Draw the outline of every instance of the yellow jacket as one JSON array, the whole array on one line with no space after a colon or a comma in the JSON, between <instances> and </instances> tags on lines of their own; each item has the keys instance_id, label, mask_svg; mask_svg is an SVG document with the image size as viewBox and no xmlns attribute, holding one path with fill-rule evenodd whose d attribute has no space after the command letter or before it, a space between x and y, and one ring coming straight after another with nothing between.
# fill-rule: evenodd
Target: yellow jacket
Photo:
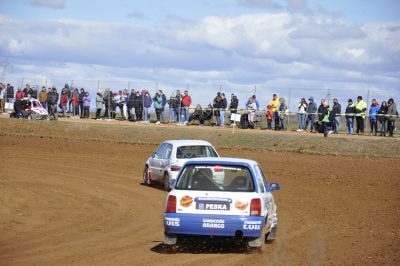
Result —
<instances>
[{"instance_id":1,"label":"yellow jacket","mask_svg":"<svg viewBox=\"0 0 400 266\"><path fill-rule=\"evenodd\" d=\"M42 102L47 102L47 92L45 91L40 91L39 96L39 101Z\"/></svg>"},{"instance_id":2,"label":"yellow jacket","mask_svg":"<svg viewBox=\"0 0 400 266\"><path fill-rule=\"evenodd\" d=\"M355 104L355 110L356 116L361 116L364 120L365 116L365 112L367 108L367 103L362 100L361 100Z\"/></svg>"},{"instance_id":3,"label":"yellow jacket","mask_svg":"<svg viewBox=\"0 0 400 266\"><path fill-rule=\"evenodd\" d=\"M280 103L278 98L275 99L277 100L271 100L269 103L270 107L271 105L271 110L274 112L278 111L279 105Z\"/></svg>"}]
</instances>

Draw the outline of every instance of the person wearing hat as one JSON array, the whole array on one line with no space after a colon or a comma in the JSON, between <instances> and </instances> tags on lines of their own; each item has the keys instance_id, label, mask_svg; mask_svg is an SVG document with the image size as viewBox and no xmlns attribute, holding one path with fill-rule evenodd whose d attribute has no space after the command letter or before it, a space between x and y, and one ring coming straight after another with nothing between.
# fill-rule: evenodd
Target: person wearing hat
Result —
<instances>
[{"instance_id":1,"label":"person wearing hat","mask_svg":"<svg viewBox=\"0 0 400 266\"><path fill-rule=\"evenodd\" d=\"M395 122L397 118L398 115L396 103L394 102L393 98L390 98L388 101L388 114L387 112L388 118L388 127L389 137L393 137L393 135L395 127Z\"/></svg>"},{"instance_id":2,"label":"person wearing hat","mask_svg":"<svg viewBox=\"0 0 400 266\"><path fill-rule=\"evenodd\" d=\"M357 98L357 102L355 105L356 126L356 132L357 134L362 133L360 134L364 135L364 128L365 112L367 108L367 106L366 102L363 101L362 96L358 96Z\"/></svg>"},{"instance_id":3,"label":"person wearing hat","mask_svg":"<svg viewBox=\"0 0 400 266\"><path fill-rule=\"evenodd\" d=\"M332 114L333 119L332 123L333 127L333 132L334 134L338 134L340 127L341 110L341 106L338 102L338 99L336 98L333 99Z\"/></svg>"},{"instance_id":4,"label":"person wearing hat","mask_svg":"<svg viewBox=\"0 0 400 266\"><path fill-rule=\"evenodd\" d=\"M355 134L354 133L353 130L354 120L355 110L355 106L353 103L352 99L349 99L348 102L345 113L346 123L346 134L351 135Z\"/></svg>"},{"instance_id":5,"label":"person wearing hat","mask_svg":"<svg viewBox=\"0 0 400 266\"><path fill-rule=\"evenodd\" d=\"M310 131L310 133L316 132L315 131L314 125L316 116L315 114L317 110L317 106L315 102L314 103L314 98L312 95L309 99L309 101L307 109L307 116L305 124L305 129L306 131L308 127L308 123L311 122Z\"/></svg>"}]
</instances>

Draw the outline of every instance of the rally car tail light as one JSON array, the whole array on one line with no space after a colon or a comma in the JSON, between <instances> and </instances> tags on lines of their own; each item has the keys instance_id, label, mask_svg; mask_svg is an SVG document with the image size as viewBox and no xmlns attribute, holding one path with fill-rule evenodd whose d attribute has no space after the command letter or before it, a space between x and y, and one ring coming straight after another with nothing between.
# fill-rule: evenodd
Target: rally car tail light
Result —
<instances>
[{"instance_id":1,"label":"rally car tail light","mask_svg":"<svg viewBox=\"0 0 400 266\"><path fill-rule=\"evenodd\" d=\"M214 172L222 172L223 170L221 166L219 165L215 165L214 170Z\"/></svg>"},{"instance_id":2,"label":"rally car tail light","mask_svg":"<svg viewBox=\"0 0 400 266\"><path fill-rule=\"evenodd\" d=\"M176 196L170 195L168 196L166 212L169 213L176 213Z\"/></svg>"},{"instance_id":3,"label":"rally car tail light","mask_svg":"<svg viewBox=\"0 0 400 266\"><path fill-rule=\"evenodd\" d=\"M261 200L258 198L256 198L251 200L250 209L250 215L253 216L261 216Z\"/></svg>"},{"instance_id":4,"label":"rally car tail light","mask_svg":"<svg viewBox=\"0 0 400 266\"><path fill-rule=\"evenodd\" d=\"M171 167L171 171L180 171L181 167L180 166L172 165Z\"/></svg>"}]
</instances>

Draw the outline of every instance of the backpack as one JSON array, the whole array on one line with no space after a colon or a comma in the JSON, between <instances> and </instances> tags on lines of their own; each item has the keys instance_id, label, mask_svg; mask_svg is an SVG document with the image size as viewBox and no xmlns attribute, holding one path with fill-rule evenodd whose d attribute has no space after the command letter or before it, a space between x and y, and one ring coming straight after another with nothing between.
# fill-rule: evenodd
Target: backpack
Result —
<instances>
[{"instance_id":1,"label":"backpack","mask_svg":"<svg viewBox=\"0 0 400 266\"><path fill-rule=\"evenodd\" d=\"M248 115L246 114L242 114L240 120L240 128L245 129L249 128L249 124Z\"/></svg>"}]
</instances>

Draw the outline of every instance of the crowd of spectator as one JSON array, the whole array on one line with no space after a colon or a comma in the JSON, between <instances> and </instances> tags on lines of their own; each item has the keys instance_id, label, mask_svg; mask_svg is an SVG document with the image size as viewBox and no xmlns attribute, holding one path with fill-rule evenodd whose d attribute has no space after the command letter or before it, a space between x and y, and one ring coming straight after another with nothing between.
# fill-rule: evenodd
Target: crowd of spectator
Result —
<instances>
[{"instance_id":1,"label":"crowd of spectator","mask_svg":"<svg viewBox=\"0 0 400 266\"><path fill-rule=\"evenodd\" d=\"M190 116L190 108L192 104L192 100L188 90L184 90L182 95L180 90L176 90L168 98L163 91L158 89L153 97L148 90L121 90L114 92L108 88L103 91L97 91L95 98L95 104L96 110L95 119L115 119L119 111L121 120L138 121L146 123L150 122L151 109L154 108L156 116L156 124L167 123L188 124L191 120L198 119L201 125L208 119L215 118L217 127L222 127L226 125L225 119L227 110L232 114L241 113L240 127L244 128L254 128L256 112L264 112L267 122L267 130L286 130L285 119L289 111L284 98L274 94L265 109L262 109L256 95L252 95L247 101L244 110L238 110L239 100L237 96L232 93L229 105L224 92L218 92L216 96L206 109L202 110L200 105ZM365 134L367 103L363 100L362 96L358 96L355 103L349 98L344 114L338 99L334 97L331 108L327 99L322 99L318 108L312 96L307 101L303 97L297 106L298 132L307 132L309 127L310 133L321 132L326 136L339 133L343 116L345 120L345 134ZM67 117L68 112L72 118L90 119L91 95L83 88L72 88L66 83L59 93L55 87L47 88L43 86L39 93L35 86L25 85L24 90L20 87L15 91L13 86L9 84L0 84L0 112L4 112L4 102L14 103L14 117L24 116L19 102L27 98L36 98L48 112L51 117ZM393 136L398 115L396 104L392 98L379 104L374 98L368 111L369 125L369 134L377 136L379 131L380 136ZM170 112L168 122L166 118L166 109ZM230 124L234 124L235 120L230 120Z\"/></svg>"}]
</instances>

